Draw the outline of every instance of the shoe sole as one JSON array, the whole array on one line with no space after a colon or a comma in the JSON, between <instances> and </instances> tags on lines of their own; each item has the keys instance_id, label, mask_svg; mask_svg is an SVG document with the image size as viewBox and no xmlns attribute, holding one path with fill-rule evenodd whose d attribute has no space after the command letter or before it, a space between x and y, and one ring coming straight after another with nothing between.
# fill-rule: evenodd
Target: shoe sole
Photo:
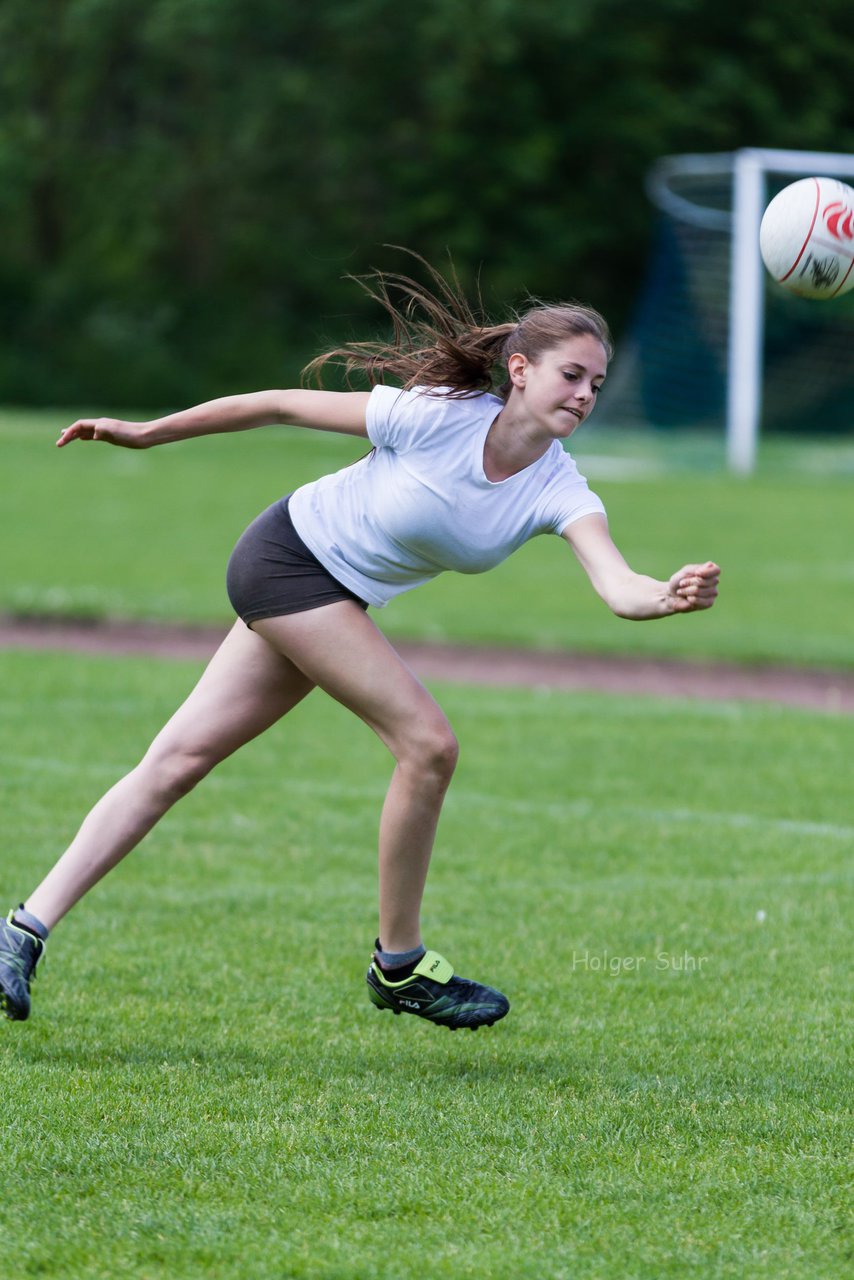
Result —
<instances>
[{"instance_id":1,"label":"shoe sole","mask_svg":"<svg viewBox=\"0 0 854 1280\"><path fill-rule=\"evenodd\" d=\"M0 993L0 1012L7 1020L16 1021L21 1021L26 1020L29 1010L23 1013L23 1017L18 1011L18 1007L11 1003L5 993Z\"/></svg>"}]
</instances>

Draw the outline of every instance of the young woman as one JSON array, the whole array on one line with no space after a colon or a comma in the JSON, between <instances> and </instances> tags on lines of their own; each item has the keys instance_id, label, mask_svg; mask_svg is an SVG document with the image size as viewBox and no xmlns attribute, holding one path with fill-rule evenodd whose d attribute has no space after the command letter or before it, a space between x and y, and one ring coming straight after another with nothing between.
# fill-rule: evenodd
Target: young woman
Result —
<instances>
[{"instance_id":1,"label":"young woman","mask_svg":"<svg viewBox=\"0 0 854 1280\"><path fill-rule=\"evenodd\" d=\"M498 990L456 976L447 960L422 946L419 911L440 811L457 760L457 742L444 714L365 612L446 570L483 573L539 533L557 533L569 543L604 602L619 616L640 621L709 608L716 598L720 569L712 563L686 565L662 582L632 571L611 540L603 506L577 471L563 443L589 417L605 378L612 347L606 323L594 310L576 305L534 305L512 322L480 324L457 287L431 271L435 295L404 276L376 273L361 283L393 318L393 342L352 344L321 356L308 367L316 371L332 360L367 373L371 392L265 391L220 399L149 422L83 418L62 431L57 445L93 440L130 448L146 448L196 436L281 423L366 437L374 448L358 463L306 485L262 513L240 538L228 566L227 585L238 619L190 695L155 740L141 762L93 807L70 846L32 895L0 923L0 999L7 1018L25 1020L30 1011L30 983L50 930L85 893L140 842L169 808L226 757L283 717L317 686L364 719L386 745L396 762L381 816L379 836L379 934L367 976L370 998L379 1008L415 1014L451 1028L490 1025L505 1015L510 1004ZM403 389L384 385L390 375Z\"/></svg>"}]
</instances>

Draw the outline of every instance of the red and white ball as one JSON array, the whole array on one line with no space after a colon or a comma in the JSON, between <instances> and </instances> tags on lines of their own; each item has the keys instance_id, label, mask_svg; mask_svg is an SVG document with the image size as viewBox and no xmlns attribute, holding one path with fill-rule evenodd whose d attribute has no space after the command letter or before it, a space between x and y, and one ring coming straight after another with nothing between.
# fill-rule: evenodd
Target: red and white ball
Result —
<instances>
[{"instance_id":1,"label":"red and white ball","mask_svg":"<svg viewBox=\"0 0 854 1280\"><path fill-rule=\"evenodd\" d=\"M790 184L777 194L767 207L761 222L759 238L761 255L767 269L777 282L792 293L809 298L827 299L839 296L854 288L854 190L840 181L825 177L809 177Z\"/></svg>"}]
</instances>

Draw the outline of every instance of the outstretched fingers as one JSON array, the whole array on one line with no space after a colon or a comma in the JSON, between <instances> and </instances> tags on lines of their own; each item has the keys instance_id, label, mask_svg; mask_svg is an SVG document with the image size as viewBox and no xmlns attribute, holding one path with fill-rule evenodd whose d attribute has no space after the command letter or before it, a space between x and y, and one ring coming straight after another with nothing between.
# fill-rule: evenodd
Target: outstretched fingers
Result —
<instances>
[{"instance_id":1,"label":"outstretched fingers","mask_svg":"<svg viewBox=\"0 0 854 1280\"><path fill-rule=\"evenodd\" d=\"M94 439L95 425L95 419L78 420L61 431L56 443L58 448L71 443L74 439L90 440Z\"/></svg>"}]
</instances>

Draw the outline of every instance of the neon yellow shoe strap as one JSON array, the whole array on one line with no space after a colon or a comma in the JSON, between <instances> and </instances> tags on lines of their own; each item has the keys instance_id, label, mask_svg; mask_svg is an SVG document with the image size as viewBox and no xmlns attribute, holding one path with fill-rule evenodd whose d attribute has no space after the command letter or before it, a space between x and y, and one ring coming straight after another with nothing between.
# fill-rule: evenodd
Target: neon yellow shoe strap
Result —
<instances>
[{"instance_id":1,"label":"neon yellow shoe strap","mask_svg":"<svg viewBox=\"0 0 854 1280\"><path fill-rule=\"evenodd\" d=\"M423 976L444 985L448 983L453 976L454 972L452 965L436 951L428 950L414 969L413 974Z\"/></svg>"}]
</instances>

